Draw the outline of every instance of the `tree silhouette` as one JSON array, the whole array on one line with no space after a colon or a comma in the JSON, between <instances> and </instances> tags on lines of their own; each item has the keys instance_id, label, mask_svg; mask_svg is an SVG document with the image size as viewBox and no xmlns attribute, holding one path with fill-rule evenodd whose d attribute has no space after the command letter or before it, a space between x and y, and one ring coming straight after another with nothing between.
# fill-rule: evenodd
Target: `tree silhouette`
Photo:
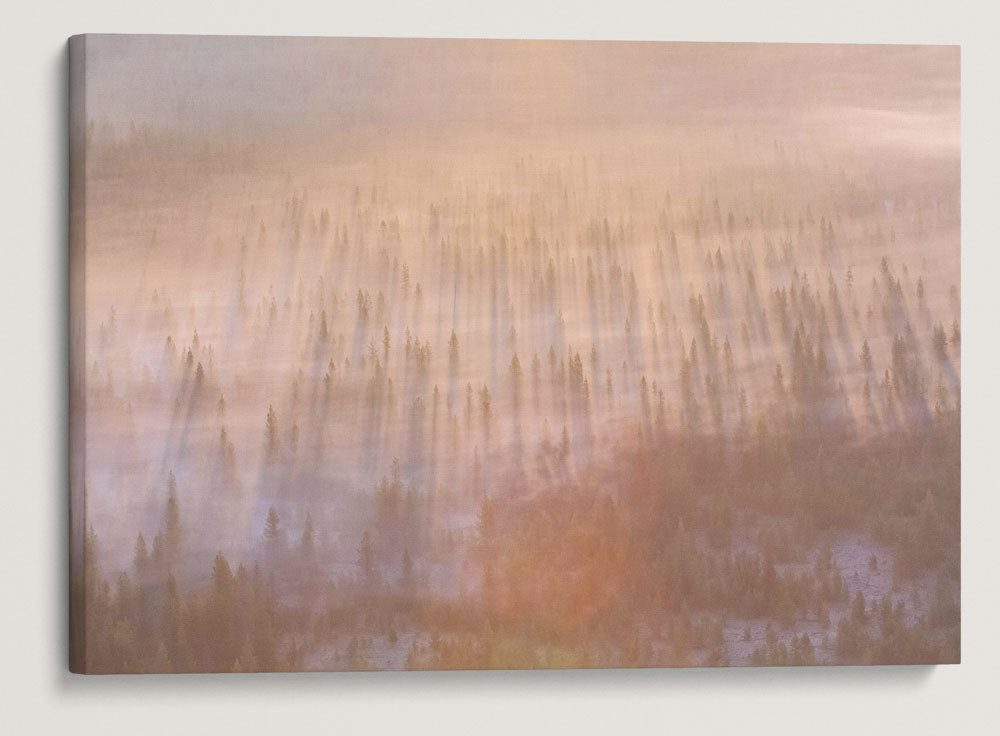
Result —
<instances>
[{"instance_id":1,"label":"tree silhouette","mask_svg":"<svg viewBox=\"0 0 1000 736\"><path fill-rule=\"evenodd\" d=\"M284 534L280 527L280 518L275 508L271 506L266 517L263 537L266 544L272 554L276 554L280 549L284 540Z\"/></svg>"},{"instance_id":2,"label":"tree silhouette","mask_svg":"<svg viewBox=\"0 0 1000 736\"><path fill-rule=\"evenodd\" d=\"M866 338L863 343L860 355L861 365L866 372L870 372L873 368L873 362L870 348L868 340Z\"/></svg>"},{"instance_id":3,"label":"tree silhouette","mask_svg":"<svg viewBox=\"0 0 1000 736\"><path fill-rule=\"evenodd\" d=\"M278 431L277 415L272 406L269 405L265 423L267 450L267 455L270 460L276 458L280 450L280 443Z\"/></svg>"},{"instance_id":4,"label":"tree silhouette","mask_svg":"<svg viewBox=\"0 0 1000 736\"><path fill-rule=\"evenodd\" d=\"M167 498L166 511L165 534L165 544L168 561L175 564L178 561L182 545L182 534L179 504L173 492Z\"/></svg>"},{"instance_id":5,"label":"tree silhouette","mask_svg":"<svg viewBox=\"0 0 1000 736\"><path fill-rule=\"evenodd\" d=\"M299 550L303 560L306 565L311 565L315 562L316 550L316 537L311 515L307 512L302 534L299 545Z\"/></svg>"},{"instance_id":6,"label":"tree silhouette","mask_svg":"<svg viewBox=\"0 0 1000 736\"><path fill-rule=\"evenodd\" d=\"M374 546L369 531L365 530L362 536L357 555L357 563L361 573L362 580L366 587L370 588L374 583L376 575L376 563Z\"/></svg>"},{"instance_id":7,"label":"tree silhouette","mask_svg":"<svg viewBox=\"0 0 1000 736\"><path fill-rule=\"evenodd\" d=\"M137 537L134 549L133 562L134 573L138 582L144 580L150 564L150 560L145 540L141 532L140 532Z\"/></svg>"}]
</instances>

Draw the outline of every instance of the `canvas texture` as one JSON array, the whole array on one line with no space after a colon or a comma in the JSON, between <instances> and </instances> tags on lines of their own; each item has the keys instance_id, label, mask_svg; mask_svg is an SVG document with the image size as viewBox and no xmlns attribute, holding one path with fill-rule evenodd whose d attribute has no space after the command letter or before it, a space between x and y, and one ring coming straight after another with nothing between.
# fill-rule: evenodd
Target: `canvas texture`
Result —
<instances>
[{"instance_id":1,"label":"canvas texture","mask_svg":"<svg viewBox=\"0 0 1000 736\"><path fill-rule=\"evenodd\" d=\"M566 41L87 35L70 39L70 669L82 673L142 673L954 663L960 660L960 55L958 47Z\"/></svg>"}]
</instances>

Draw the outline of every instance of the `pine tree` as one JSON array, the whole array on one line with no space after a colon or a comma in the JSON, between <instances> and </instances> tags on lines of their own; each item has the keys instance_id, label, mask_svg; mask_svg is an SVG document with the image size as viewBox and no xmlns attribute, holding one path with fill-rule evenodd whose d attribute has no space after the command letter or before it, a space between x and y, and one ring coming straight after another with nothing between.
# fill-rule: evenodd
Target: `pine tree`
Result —
<instances>
[{"instance_id":1,"label":"pine tree","mask_svg":"<svg viewBox=\"0 0 1000 736\"><path fill-rule=\"evenodd\" d=\"M785 387L783 373L781 364L777 363L773 379L775 395L780 399L784 397L785 393Z\"/></svg>"},{"instance_id":2,"label":"pine tree","mask_svg":"<svg viewBox=\"0 0 1000 736\"><path fill-rule=\"evenodd\" d=\"M267 452L268 458L272 459L276 457L280 449L278 432L277 415L272 406L269 406L266 418L266 428Z\"/></svg>"},{"instance_id":3,"label":"pine tree","mask_svg":"<svg viewBox=\"0 0 1000 736\"><path fill-rule=\"evenodd\" d=\"M283 537L283 533L280 527L280 518L275 508L271 506L266 517L264 533L263 534L264 540L268 547L274 552L279 547Z\"/></svg>"},{"instance_id":4,"label":"pine tree","mask_svg":"<svg viewBox=\"0 0 1000 736\"><path fill-rule=\"evenodd\" d=\"M361 571L362 579L366 586L371 586L374 582L376 572L375 549L369 531L365 530L362 536L361 542L358 549L358 565Z\"/></svg>"},{"instance_id":5,"label":"pine tree","mask_svg":"<svg viewBox=\"0 0 1000 736\"><path fill-rule=\"evenodd\" d=\"M872 370L873 366L873 361L868 340L865 338L861 351L860 358L863 369L867 372Z\"/></svg>"},{"instance_id":6,"label":"pine tree","mask_svg":"<svg viewBox=\"0 0 1000 736\"><path fill-rule=\"evenodd\" d=\"M149 567L149 556L145 540L141 532L140 532L137 537L134 549L134 554L133 563L136 580L141 583L145 578L146 573Z\"/></svg>"},{"instance_id":7,"label":"pine tree","mask_svg":"<svg viewBox=\"0 0 1000 736\"><path fill-rule=\"evenodd\" d=\"M231 669L238 656L237 652L238 642L236 638L233 622L234 606L233 594L235 582L231 568L220 550L214 560L212 577L213 587L207 612L210 636L209 647L211 654L211 668L216 671L226 671Z\"/></svg>"},{"instance_id":8,"label":"pine tree","mask_svg":"<svg viewBox=\"0 0 1000 736\"><path fill-rule=\"evenodd\" d=\"M457 373L459 365L459 342L456 334L454 330L452 330L448 343L449 359L449 368L452 375Z\"/></svg>"},{"instance_id":9,"label":"pine tree","mask_svg":"<svg viewBox=\"0 0 1000 736\"><path fill-rule=\"evenodd\" d=\"M512 392L513 399L515 406L519 403L522 374L522 369L517 355L515 352L511 361L510 368Z\"/></svg>"},{"instance_id":10,"label":"pine tree","mask_svg":"<svg viewBox=\"0 0 1000 736\"><path fill-rule=\"evenodd\" d=\"M933 331L932 342L934 349L938 356L938 357L942 359L947 357L947 347L948 341L946 333L942 323L939 322Z\"/></svg>"},{"instance_id":11,"label":"pine tree","mask_svg":"<svg viewBox=\"0 0 1000 736\"><path fill-rule=\"evenodd\" d=\"M165 540L165 544L167 556L167 561L172 564L176 564L180 554L182 543L182 534L179 505L175 495L172 491L168 497L166 509Z\"/></svg>"},{"instance_id":12,"label":"pine tree","mask_svg":"<svg viewBox=\"0 0 1000 736\"><path fill-rule=\"evenodd\" d=\"M311 565L315 560L316 549L315 542L315 532L312 520L311 515L307 512L299 547L302 559L307 565Z\"/></svg>"},{"instance_id":13,"label":"pine tree","mask_svg":"<svg viewBox=\"0 0 1000 736\"><path fill-rule=\"evenodd\" d=\"M180 672L186 670L186 663L181 646L181 631L182 609L180 598L177 589L176 581L172 573L168 572L164 594L164 603L160 623L160 636L166 649L166 655L173 671Z\"/></svg>"},{"instance_id":14,"label":"pine tree","mask_svg":"<svg viewBox=\"0 0 1000 736\"><path fill-rule=\"evenodd\" d=\"M231 568L220 550L215 557L213 568L213 583L214 593L219 596L227 596L232 592L234 584L234 577Z\"/></svg>"},{"instance_id":15,"label":"pine tree","mask_svg":"<svg viewBox=\"0 0 1000 736\"><path fill-rule=\"evenodd\" d=\"M488 438L490 430L490 423L492 414L491 407L491 400L490 393L487 387L483 385L480 391L480 411L485 432Z\"/></svg>"}]
</instances>

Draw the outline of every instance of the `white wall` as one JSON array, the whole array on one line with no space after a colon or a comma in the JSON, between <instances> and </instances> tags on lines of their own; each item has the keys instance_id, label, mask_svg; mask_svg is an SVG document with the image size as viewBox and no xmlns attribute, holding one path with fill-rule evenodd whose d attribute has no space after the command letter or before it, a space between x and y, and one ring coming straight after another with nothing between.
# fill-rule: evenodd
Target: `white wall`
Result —
<instances>
[{"instance_id":1,"label":"white wall","mask_svg":"<svg viewBox=\"0 0 1000 736\"><path fill-rule=\"evenodd\" d=\"M550 7L539 0L493 0L488 7L438 0L418 9L405 2L362 0L339 7L329 0L165 0L138 2L37 0L4 7L0 73L3 227L0 231L0 335L3 400L0 404L0 592L0 730L7 733L172 733L210 730L254 735L303 728L337 732L471 730L475 733L519 733L573 727L587 732L678 731L682 733L970 733L997 729L1000 723L997 540L1000 521L995 457L999 446L988 422L998 408L998 268L997 203L998 60L997 15L986 2L791 1L759 0L731 8L727 2L633 3L590 0ZM933 668L626 671L107 678L74 678L66 673L66 253L65 38L79 32L230 33L309 35L469 36L632 39L960 43L963 47L963 388L964 394L963 665Z\"/></svg>"}]
</instances>

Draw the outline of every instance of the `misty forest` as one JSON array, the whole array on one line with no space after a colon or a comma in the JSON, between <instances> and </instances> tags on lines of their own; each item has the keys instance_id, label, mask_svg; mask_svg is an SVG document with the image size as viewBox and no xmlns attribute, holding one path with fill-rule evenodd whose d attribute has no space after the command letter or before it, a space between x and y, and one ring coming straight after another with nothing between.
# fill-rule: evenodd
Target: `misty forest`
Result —
<instances>
[{"instance_id":1,"label":"misty forest","mask_svg":"<svg viewBox=\"0 0 1000 736\"><path fill-rule=\"evenodd\" d=\"M84 299L72 305L71 441L73 481L72 667L93 673L858 664L957 662L960 655L960 241L957 49L540 42L90 38L86 48L86 119L73 144L84 166L73 243Z\"/></svg>"}]
</instances>

